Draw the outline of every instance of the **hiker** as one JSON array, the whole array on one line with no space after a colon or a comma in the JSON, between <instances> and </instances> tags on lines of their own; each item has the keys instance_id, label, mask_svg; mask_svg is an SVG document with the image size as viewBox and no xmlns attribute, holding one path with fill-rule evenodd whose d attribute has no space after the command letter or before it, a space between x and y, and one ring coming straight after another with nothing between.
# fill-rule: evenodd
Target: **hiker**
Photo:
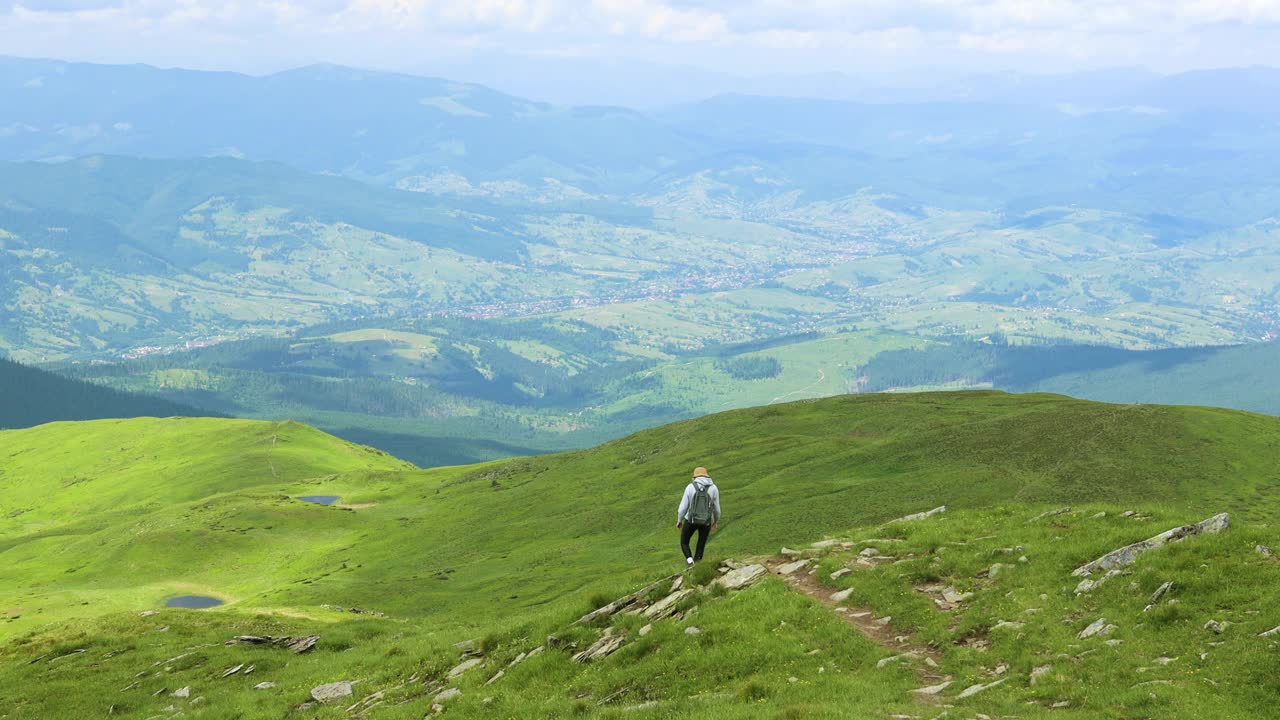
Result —
<instances>
[{"instance_id":1,"label":"hiker","mask_svg":"<svg viewBox=\"0 0 1280 720\"><path fill-rule=\"evenodd\" d=\"M686 488L678 509L676 528L681 530L681 548L688 566L692 566L697 561L701 561L709 534L717 529L721 511L719 493L718 489L704 467L697 467L693 473L693 479ZM695 531L699 535L695 552L691 552L690 542Z\"/></svg>"}]
</instances>

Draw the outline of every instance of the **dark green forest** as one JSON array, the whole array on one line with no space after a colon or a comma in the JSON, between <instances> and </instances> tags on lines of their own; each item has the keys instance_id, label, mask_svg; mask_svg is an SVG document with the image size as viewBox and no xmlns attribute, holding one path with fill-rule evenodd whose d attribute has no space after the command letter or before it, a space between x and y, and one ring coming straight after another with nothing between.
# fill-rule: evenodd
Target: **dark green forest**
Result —
<instances>
[{"instance_id":1,"label":"dark green forest","mask_svg":"<svg viewBox=\"0 0 1280 720\"><path fill-rule=\"evenodd\" d=\"M217 414L163 399L123 392L68 378L0 358L0 428L7 429L30 427L50 422L112 418L190 416L213 416Z\"/></svg>"}]
</instances>

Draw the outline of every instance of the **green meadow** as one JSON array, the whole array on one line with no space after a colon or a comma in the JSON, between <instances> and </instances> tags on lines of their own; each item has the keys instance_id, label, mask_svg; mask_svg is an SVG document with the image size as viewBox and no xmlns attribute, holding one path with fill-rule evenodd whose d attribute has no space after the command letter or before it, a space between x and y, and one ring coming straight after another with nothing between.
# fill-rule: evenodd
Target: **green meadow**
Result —
<instances>
[{"instance_id":1,"label":"green meadow","mask_svg":"<svg viewBox=\"0 0 1280 720\"><path fill-rule=\"evenodd\" d=\"M732 411L648 430L589 450L426 471L298 424L214 419L149 419L54 424L0 434L0 718L118 717L423 717L446 687L462 693L439 703L444 713L461 717L857 717L952 716L1257 718L1274 692L1275 643L1257 634L1277 625L1278 567L1253 548L1274 543L1280 419L1210 408L1099 404L1050 395L963 392L848 396ZM603 624L573 625L581 614L682 569L673 529L675 504L693 466L708 466L723 490L725 519L673 620L618 614L608 624L626 640L615 654L584 665L570 657L598 639ZM818 581L833 592L850 588L849 606L869 608L908 643L931 648L939 668L924 668L918 658L876 665L899 652L861 633L837 612L774 577L732 593L711 584L717 560L765 558L827 538L850 543L813 551ZM1095 592L1076 598L1072 569L1120 546L1220 512L1231 512L1232 528L1153 551ZM322 636L309 654L226 642L249 635ZM301 709L315 685L356 680L350 700ZM168 597L207 594L226 604L202 611L163 608ZM938 608L925 588L942 584L973 595L949 610ZM478 667L448 678L467 639L482 653ZM1119 628L1105 639L1075 636L1100 616ZM887 521L943 504L949 512L911 524ZM1176 583L1167 601L1143 613L1149 595L1163 582ZM917 696L930 674L954 679L936 696ZM536 647L548 648L486 685L497 670ZM971 698L957 698L962 687L1006 680ZM1030 518L1064 504L1076 510L1029 524ZM871 546L882 558L865 568L855 558ZM339 496L330 507L301 501L312 494ZM1203 629L1209 619L1228 624L1220 636ZM1052 666L1032 685L1031 670Z\"/></svg>"}]
</instances>

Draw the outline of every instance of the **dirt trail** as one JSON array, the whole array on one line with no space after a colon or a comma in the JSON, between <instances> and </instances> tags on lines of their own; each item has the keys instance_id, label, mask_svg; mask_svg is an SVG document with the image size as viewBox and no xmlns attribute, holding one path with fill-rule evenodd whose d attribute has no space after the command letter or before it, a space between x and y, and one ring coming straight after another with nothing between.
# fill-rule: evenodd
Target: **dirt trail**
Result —
<instances>
[{"instance_id":1,"label":"dirt trail","mask_svg":"<svg viewBox=\"0 0 1280 720\"><path fill-rule=\"evenodd\" d=\"M900 655L909 654L923 662L921 677L932 683L949 680L936 666L943 656L936 648L917 642L908 634L895 629L889 624L882 624L876 620L883 619L872 608L854 606L832 600L833 589L823 585L815 574L811 574L814 564L787 575L780 574L779 568L797 559L793 557L774 556L763 561L771 574L782 577L791 588L808 596L834 611L838 607L848 608L848 612L835 613L860 633L872 641Z\"/></svg>"}]
</instances>

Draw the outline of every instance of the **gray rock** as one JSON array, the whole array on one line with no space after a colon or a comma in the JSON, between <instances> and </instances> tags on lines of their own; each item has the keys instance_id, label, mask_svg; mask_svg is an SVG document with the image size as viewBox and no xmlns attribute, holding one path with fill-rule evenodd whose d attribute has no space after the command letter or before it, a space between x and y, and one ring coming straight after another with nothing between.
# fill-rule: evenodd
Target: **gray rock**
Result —
<instances>
[{"instance_id":1,"label":"gray rock","mask_svg":"<svg viewBox=\"0 0 1280 720\"><path fill-rule=\"evenodd\" d=\"M953 684L953 681L946 681L936 685L930 686L913 690L911 692L918 695L931 696L936 695L945 690Z\"/></svg>"},{"instance_id":2,"label":"gray rock","mask_svg":"<svg viewBox=\"0 0 1280 720\"><path fill-rule=\"evenodd\" d=\"M625 636L613 634L613 628L608 628L602 636L596 642L586 649L574 655L571 660L580 663L586 663L606 657L617 651L624 644Z\"/></svg>"},{"instance_id":3,"label":"gray rock","mask_svg":"<svg viewBox=\"0 0 1280 720\"><path fill-rule=\"evenodd\" d=\"M797 557L801 554L800 551L790 549L784 546L780 549L780 554L787 557Z\"/></svg>"},{"instance_id":4,"label":"gray rock","mask_svg":"<svg viewBox=\"0 0 1280 720\"><path fill-rule=\"evenodd\" d=\"M765 566L758 564L752 564L737 569L715 580L715 583L731 590L740 590L753 584L767 573Z\"/></svg>"},{"instance_id":5,"label":"gray rock","mask_svg":"<svg viewBox=\"0 0 1280 720\"><path fill-rule=\"evenodd\" d=\"M1065 507L1043 513L1027 521L1028 524L1044 519L1061 515L1072 512L1072 507Z\"/></svg>"},{"instance_id":6,"label":"gray rock","mask_svg":"<svg viewBox=\"0 0 1280 720\"><path fill-rule=\"evenodd\" d=\"M867 547L860 552L858 556L868 558L879 555L879 550L874 547Z\"/></svg>"},{"instance_id":7,"label":"gray rock","mask_svg":"<svg viewBox=\"0 0 1280 720\"><path fill-rule=\"evenodd\" d=\"M1015 622L1001 621L992 627L990 631L1007 630L1020 630L1026 625L1021 622Z\"/></svg>"},{"instance_id":8,"label":"gray rock","mask_svg":"<svg viewBox=\"0 0 1280 720\"><path fill-rule=\"evenodd\" d=\"M1202 628L1216 634L1222 634L1231 623L1224 621L1219 621L1215 619L1211 619Z\"/></svg>"},{"instance_id":9,"label":"gray rock","mask_svg":"<svg viewBox=\"0 0 1280 720\"><path fill-rule=\"evenodd\" d=\"M1263 545L1257 545L1255 548L1255 552L1262 556L1266 558L1273 558L1275 554L1272 549L1267 546Z\"/></svg>"},{"instance_id":10,"label":"gray rock","mask_svg":"<svg viewBox=\"0 0 1280 720\"><path fill-rule=\"evenodd\" d=\"M449 680L455 679L470 670L482 664L484 661L480 658L471 658L460 663L452 668L446 675Z\"/></svg>"},{"instance_id":11,"label":"gray rock","mask_svg":"<svg viewBox=\"0 0 1280 720\"><path fill-rule=\"evenodd\" d=\"M449 688L442 691L433 698L436 703L442 704L458 697L462 695L462 691L456 688Z\"/></svg>"},{"instance_id":12,"label":"gray rock","mask_svg":"<svg viewBox=\"0 0 1280 720\"><path fill-rule=\"evenodd\" d=\"M831 600L837 603L841 603L848 599L854 590L850 588L835 592L830 595Z\"/></svg>"},{"instance_id":13,"label":"gray rock","mask_svg":"<svg viewBox=\"0 0 1280 720\"><path fill-rule=\"evenodd\" d=\"M908 660L917 657L917 653L905 653L881 659L877 662L877 668L882 669L890 664L905 660Z\"/></svg>"},{"instance_id":14,"label":"gray rock","mask_svg":"<svg viewBox=\"0 0 1280 720\"><path fill-rule=\"evenodd\" d=\"M488 680L486 681L485 686L488 686L494 684L505 676L505 670L500 670Z\"/></svg>"},{"instance_id":15,"label":"gray rock","mask_svg":"<svg viewBox=\"0 0 1280 720\"><path fill-rule=\"evenodd\" d=\"M957 604L973 597L973 592L960 593L953 586L949 586L941 591L943 600L948 603Z\"/></svg>"},{"instance_id":16,"label":"gray rock","mask_svg":"<svg viewBox=\"0 0 1280 720\"><path fill-rule=\"evenodd\" d=\"M172 695L173 697L182 698L186 698L190 696L191 690L190 686L186 686L175 691Z\"/></svg>"},{"instance_id":17,"label":"gray rock","mask_svg":"<svg viewBox=\"0 0 1280 720\"><path fill-rule=\"evenodd\" d=\"M638 634L641 638L647 635L651 632L653 628L653 624L646 624L645 626L641 627Z\"/></svg>"},{"instance_id":18,"label":"gray rock","mask_svg":"<svg viewBox=\"0 0 1280 720\"><path fill-rule=\"evenodd\" d=\"M853 573L852 569L848 568L842 568L835 571L830 574L829 579L836 580L847 575Z\"/></svg>"},{"instance_id":19,"label":"gray rock","mask_svg":"<svg viewBox=\"0 0 1280 720\"><path fill-rule=\"evenodd\" d=\"M1217 534L1228 528L1230 524L1229 514L1221 513L1196 524L1174 528L1148 539L1110 552L1095 560L1076 569L1072 574L1077 577L1090 575L1097 570L1108 570L1133 564L1140 555L1146 552L1163 546L1169 543L1200 534Z\"/></svg>"},{"instance_id":20,"label":"gray rock","mask_svg":"<svg viewBox=\"0 0 1280 720\"><path fill-rule=\"evenodd\" d=\"M695 626L690 626L685 629L684 633L688 635L696 635L702 633L701 629Z\"/></svg>"},{"instance_id":21,"label":"gray rock","mask_svg":"<svg viewBox=\"0 0 1280 720\"><path fill-rule=\"evenodd\" d=\"M1034 667L1029 676L1029 683L1032 687L1036 686L1040 679L1049 674L1053 670L1050 665Z\"/></svg>"},{"instance_id":22,"label":"gray rock","mask_svg":"<svg viewBox=\"0 0 1280 720\"><path fill-rule=\"evenodd\" d=\"M575 624L588 624L600 618L608 617L641 604L651 591L672 579L668 577L654 582L630 594L612 602L579 618ZM683 584L683 576L678 576L676 582ZM673 586L672 591L679 590L679 587Z\"/></svg>"},{"instance_id":23,"label":"gray rock","mask_svg":"<svg viewBox=\"0 0 1280 720\"><path fill-rule=\"evenodd\" d=\"M946 512L946 506L941 506L927 511L904 516L890 522L905 522L916 521L928 518Z\"/></svg>"},{"instance_id":24,"label":"gray rock","mask_svg":"<svg viewBox=\"0 0 1280 720\"><path fill-rule=\"evenodd\" d=\"M1159 602L1173 588L1174 584L1171 580L1162 584L1149 598L1149 604L1153 605Z\"/></svg>"},{"instance_id":25,"label":"gray rock","mask_svg":"<svg viewBox=\"0 0 1280 720\"><path fill-rule=\"evenodd\" d=\"M1085 639L1110 633L1110 631L1105 632L1107 627L1112 627L1114 632L1115 626L1109 626L1104 618L1100 618L1088 626L1077 635L1078 639Z\"/></svg>"},{"instance_id":26,"label":"gray rock","mask_svg":"<svg viewBox=\"0 0 1280 720\"><path fill-rule=\"evenodd\" d=\"M312 698L316 701L322 703L328 703L338 701L351 696L353 692L352 684L349 680L332 683L318 686L312 689L310 693Z\"/></svg>"},{"instance_id":27,"label":"gray rock","mask_svg":"<svg viewBox=\"0 0 1280 720\"><path fill-rule=\"evenodd\" d=\"M1270 630L1265 631L1259 634L1259 637L1270 637L1280 635L1280 625Z\"/></svg>"},{"instance_id":28,"label":"gray rock","mask_svg":"<svg viewBox=\"0 0 1280 720\"><path fill-rule=\"evenodd\" d=\"M692 589L682 589L668 595L654 604L644 611L644 616L652 619L656 619L668 616L675 612L675 606L682 600L692 594Z\"/></svg>"},{"instance_id":29,"label":"gray rock","mask_svg":"<svg viewBox=\"0 0 1280 720\"><path fill-rule=\"evenodd\" d=\"M798 571L803 569L809 565L810 560L806 559L801 559L783 565L778 568L778 573L782 575L791 575Z\"/></svg>"},{"instance_id":30,"label":"gray rock","mask_svg":"<svg viewBox=\"0 0 1280 720\"><path fill-rule=\"evenodd\" d=\"M961 692L956 699L964 699L993 688L1007 682L1008 678L1004 678L990 683L972 685Z\"/></svg>"},{"instance_id":31,"label":"gray rock","mask_svg":"<svg viewBox=\"0 0 1280 720\"><path fill-rule=\"evenodd\" d=\"M275 684L272 682L261 682L254 686L254 689L261 690L270 689L275 687Z\"/></svg>"},{"instance_id":32,"label":"gray rock","mask_svg":"<svg viewBox=\"0 0 1280 720\"><path fill-rule=\"evenodd\" d=\"M813 543L811 547L815 549L827 549L841 544L840 540L829 539Z\"/></svg>"}]
</instances>

